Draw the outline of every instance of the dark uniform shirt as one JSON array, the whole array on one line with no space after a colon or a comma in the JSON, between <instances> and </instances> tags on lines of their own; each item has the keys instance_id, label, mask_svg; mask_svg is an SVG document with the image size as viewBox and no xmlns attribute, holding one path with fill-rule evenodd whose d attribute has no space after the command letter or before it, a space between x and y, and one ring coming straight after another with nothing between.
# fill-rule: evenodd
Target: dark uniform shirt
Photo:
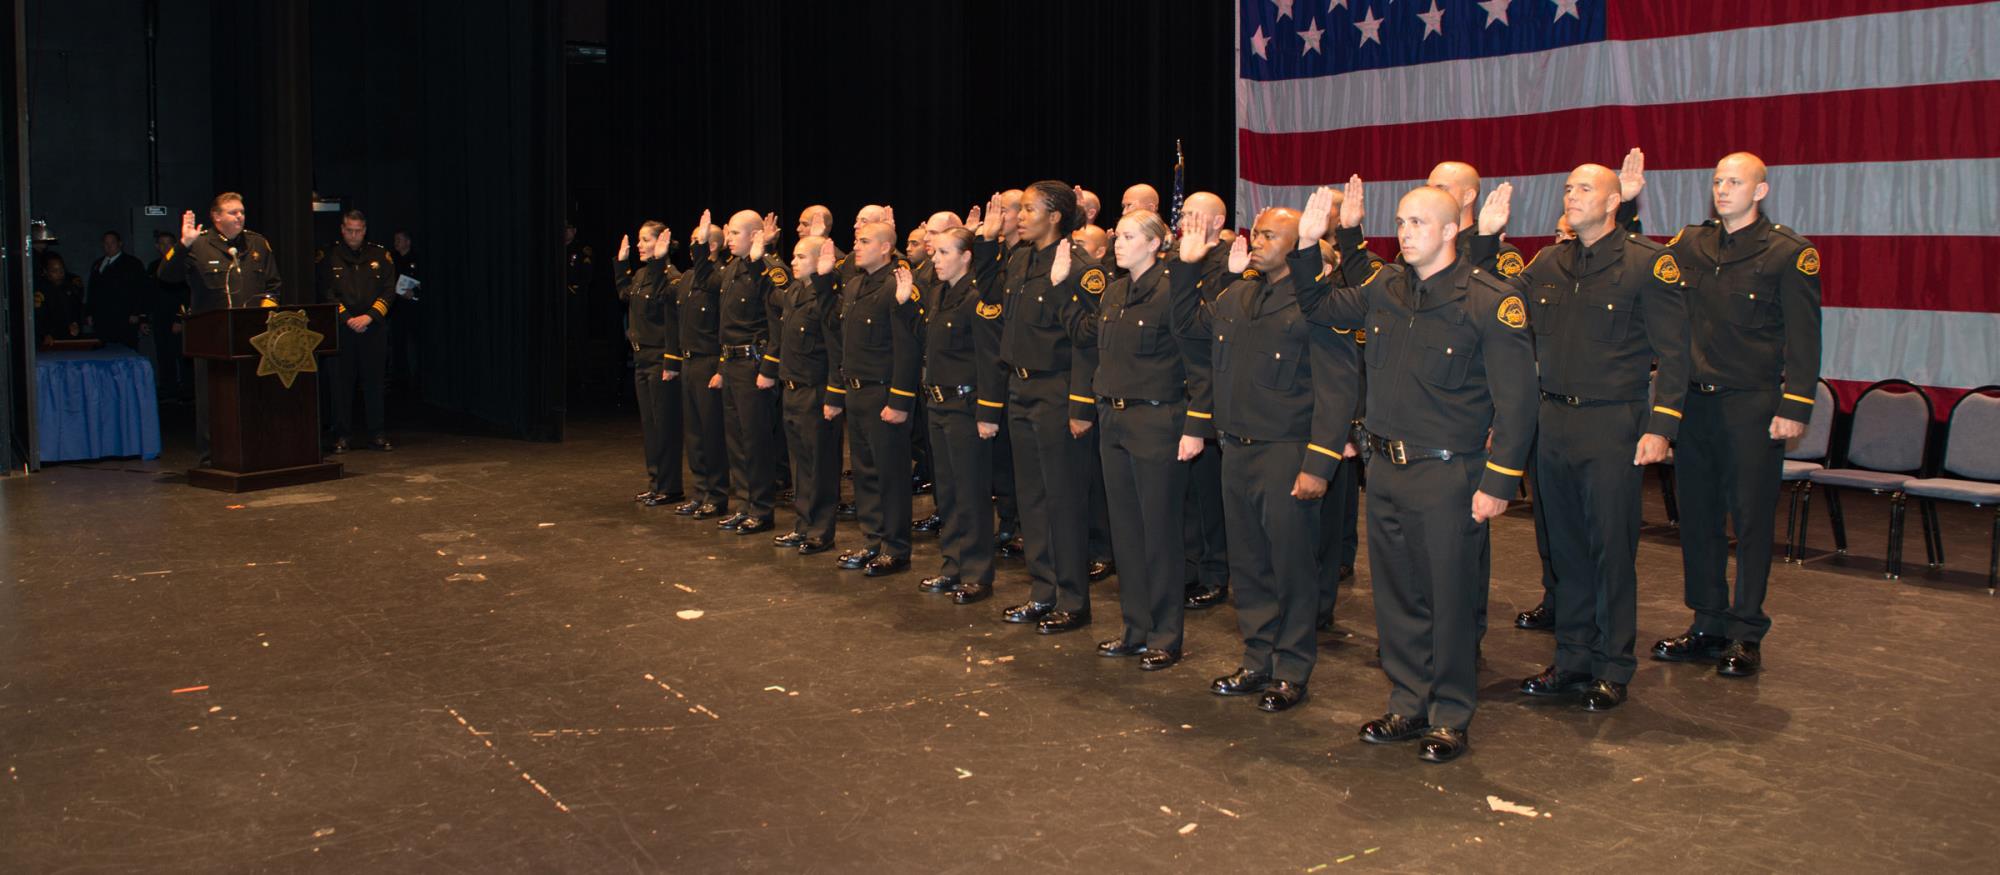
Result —
<instances>
[{"instance_id":1,"label":"dark uniform shirt","mask_svg":"<svg viewBox=\"0 0 2000 875\"><path fill-rule=\"evenodd\" d=\"M692 261L690 269L682 273L676 288L676 302L680 352L684 357L719 357L721 352L718 338L720 277L718 261L725 257L724 253L710 253L706 246L691 244L689 248ZM678 363L670 359L668 368L678 372Z\"/></svg>"},{"instance_id":2,"label":"dark uniform shirt","mask_svg":"<svg viewBox=\"0 0 2000 875\"><path fill-rule=\"evenodd\" d=\"M626 336L633 353L635 364L645 365L660 362L679 361L678 353L668 349L678 342L677 312L673 304L673 290L680 273L665 257L634 263L629 258L616 269L615 282L620 298L627 303L627 321Z\"/></svg>"},{"instance_id":3,"label":"dark uniform shirt","mask_svg":"<svg viewBox=\"0 0 2000 875\"><path fill-rule=\"evenodd\" d=\"M832 283L793 278L773 294L777 315L768 355L779 360L776 378L794 384L817 387L821 404L832 403L840 407L839 395L832 395L833 401L828 402L830 377L827 339L840 330L837 320L838 299Z\"/></svg>"},{"instance_id":4,"label":"dark uniform shirt","mask_svg":"<svg viewBox=\"0 0 2000 875\"><path fill-rule=\"evenodd\" d=\"M336 303L338 317L346 319L366 314L378 321L387 315L393 300L397 269L387 248L365 241L359 248L350 248L343 242L337 242L316 252L315 279L321 302Z\"/></svg>"},{"instance_id":5,"label":"dark uniform shirt","mask_svg":"<svg viewBox=\"0 0 2000 875\"><path fill-rule=\"evenodd\" d=\"M1525 297L1535 339L1541 391L1583 400L1606 401L1646 401L1650 370L1657 361L1659 372L1648 431L1671 439L1676 437L1688 382L1687 308L1680 270L1672 253L1649 237L1613 230L1590 247L1575 239L1544 247L1515 282ZM1492 245L1493 238L1481 237L1482 247Z\"/></svg>"},{"instance_id":6,"label":"dark uniform shirt","mask_svg":"<svg viewBox=\"0 0 2000 875\"><path fill-rule=\"evenodd\" d=\"M1366 259L1346 259L1338 274L1322 274L1308 312L1315 323L1368 331L1365 352L1370 398L1364 425L1370 433L1384 439L1463 454L1482 452L1491 433L1490 456L1479 490L1491 496L1510 500L1517 492L1533 445L1538 405L1533 342L1525 302L1508 282L1463 260L1423 280L1402 263L1371 265ZM1322 270L1318 251L1306 248L1291 255L1293 273ZM1335 243L1347 252L1361 239L1359 228L1342 228ZM1337 275L1342 287L1332 287Z\"/></svg>"},{"instance_id":7,"label":"dark uniform shirt","mask_svg":"<svg viewBox=\"0 0 2000 875\"><path fill-rule=\"evenodd\" d=\"M990 271L984 281L970 269L956 281L947 285L932 274L931 284L922 287L925 303L920 307L925 383L943 387L975 387L977 422L998 424L1004 419L1007 373L999 358L1001 304L984 302L984 284L993 280Z\"/></svg>"},{"instance_id":8,"label":"dark uniform shirt","mask_svg":"<svg viewBox=\"0 0 2000 875\"><path fill-rule=\"evenodd\" d=\"M1731 234L1716 219L1682 230L1669 244L1687 287L1691 332L1691 382L1743 390L1780 388L1782 399L1776 414L1802 423L1810 419L1820 372L1821 322L1820 256L1808 238L1761 215L1757 221Z\"/></svg>"},{"instance_id":9,"label":"dark uniform shirt","mask_svg":"<svg viewBox=\"0 0 2000 875\"><path fill-rule=\"evenodd\" d=\"M774 255L767 254L756 260L733 256L721 270L719 296L718 342L725 347L762 347L770 341L770 326L779 320L773 297L790 282L789 269ZM760 349L759 374L774 379L778 372L779 359Z\"/></svg>"},{"instance_id":10,"label":"dark uniform shirt","mask_svg":"<svg viewBox=\"0 0 2000 875\"><path fill-rule=\"evenodd\" d=\"M1063 318L1072 302L1095 311L1097 299L1108 285L1108 274L1065 238L1040 248L1025 242L1006 252L998 289L987 290L1003 307L1000 359L1008 366L1034 372L1067 372L1070 376L1070 418L1089 422L1095 420L1095 398L1089 385L1087 368L1081 372L1071 368L1073 347ZM1072 246L1072 268L1062 284L1050 281L1057 245ZM997 244L983 241L975 250L974 262L982 261L982 253L989 255Z\"/></svg>"},{"instance_id":11,"label":"dark uniform shirt","mask_svg":"<svg viewBox=\"0 0 2000 875\"><path fill-rule=\"evenodd\" d=\"M34 284L34 314L37 334L41 336L68 339L81 336L84 317L84 288L80 278L69 274L59 283L51 281L45 276L37 275ZM76 325L76 331L72 334L71 325Z\"/></svg>"},{"instance_id":12,"label":"dark uniform shirt","mask_svg":"<svg viewBox=\"0 0 2000 875\"><path fill-rule=\"evenodd\" d=\"M912 409L917 393L922 354L915 328L919 301L914 298L906 304L897 304L893 268L886 264L871 273L858 268L852 280L836 280L837 273L815 278L817 282L831 285L824 293L837 294L838 331L830 335L829 368L838 380L851 381L833 388L844 390L853 387L853 380L864 384L887 383L889 396L886 407L904 413Z\"/></svg>"},{"instance_id":13,"label":"dark uniform shirt","mask_svg":"<svg viewBox=\"0 0 2000 875\"><path fill-rule=\"evenodd\" d=\"M1089 382L1099 398L1179 402L1186 396L1187 374L1179 339L1173 328L1171 267L1157 263L1135 280L1129 273L1112 279L1095 314L1079 306L1071 321L1071 336L1083 358L1095 366Z\"/></svg>"},{"instance_id":14,"label":"dark uniform shirt","mask_svg":"<svg viewBox=\"0 0 2000 875\"><path fill-rule=\"evenodd\" d=\"M243 230L235 240L225 240L217 231L204 230L192 245L184 246L177 240L165 256L159 276L166 283L188 282L191 292L191 312L198 312L235 306L276 306L282 282L269 242L255 231Z\"/></svg>"}]
</instances>

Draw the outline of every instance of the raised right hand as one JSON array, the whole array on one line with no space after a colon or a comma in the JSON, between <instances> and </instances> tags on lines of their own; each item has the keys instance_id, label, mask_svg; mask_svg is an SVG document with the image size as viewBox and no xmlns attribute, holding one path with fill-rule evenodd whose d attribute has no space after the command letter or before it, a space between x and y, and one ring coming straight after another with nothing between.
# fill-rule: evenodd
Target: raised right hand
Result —
<instances>
[{"instance_id":1,"label":"raised right hand","mask_svg":"<svg viewBox=\"0 0 2000 875\"><path fill-rule=\"evenodd\" d=\"M619 248L616 258L617 261L623 262L629 257L630 249L630 235L622 235Z\"/></svg>"},{"instance_id":2,"label":"raised right hand","mask_svg":"<svg viewBox=\"0 0 2000 875\"><path fill-rule=\"evenodd\" d=\"M195 214L192 210L184 212L182 219L180 233L180 242L183 247L191 246L199 237L202 232L202 227L195 222Z\"/></svg>"},{"instance_id":3,"label":"raised right hand","mask_svg":"<svg viewBox=\"0 0 2000 875\"><path fill-rule=\"evenodd\" d=\"M1365 216L1365 186L1360 176L1356 174L1351 176L1345 187L1339 215L1339 225L1343 228L1359 227Z\"/></svg>"},{"instance_id":4,"label":"raised right hand","mask_svg":"<svg viewBox=\"0 0 2000 875\"><path fill-rule=\"evenodd\" d=\"M1233 274L1243 274L1249 266L1249 256L1247 235L1239 233L1233 240L1229 253L1227 267L1228 271Z\"/></svg>"},{"instance_id":5,"label":"raised right hand","mask_svg":"<svg viewBox=\"0 0 2000 875\"><path fill-rule=\"evenodd\" d=\"M701 215L699 222L691 237L691 241L696 244L707 244L709 241L711 225L711 211L705 209Z\"/></svg>"},{"instance_id":6,"label":"raised right hand","mask_svg":"<svg viewBox=\"0 0 2000 875\"><path fill-rule=\"evenodd\" d=\"M832 241L828 239L823 241L816 258L814 267L816 275L825 275L831 272L836 262L836 250Z\"/></svg>"},{"instance_id":7,"label":"raised right hand","mask_svg":"<svg viewBox=\"0 0 2000 875\"><path fill-rule=\"evenodd\" d=\"M1299 219L1299 237L1298 248L1302 249L1314 247L1326 235L1331 221L1333 189L1320 185L1310 197Z\"/></svg>"},{"instance_id":8,"label":"raised right hand","mask_svg":"<svg viewBox=\"0 0 2000 875\"><path fill-rule=\"evenodd\" d=\"M1490 193L1477 219L1478 235L1489 236L1500 233L1506 226L1509 219L1512 189L1511 182L1503 182Z\"/></svg>"}]
</instances>

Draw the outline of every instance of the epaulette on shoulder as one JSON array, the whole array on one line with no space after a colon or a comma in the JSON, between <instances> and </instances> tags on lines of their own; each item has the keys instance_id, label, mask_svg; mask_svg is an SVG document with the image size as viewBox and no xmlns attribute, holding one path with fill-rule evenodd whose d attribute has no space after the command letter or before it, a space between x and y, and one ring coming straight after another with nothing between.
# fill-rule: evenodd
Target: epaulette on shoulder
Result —
<instances>
[{"instance_id":1,"label":"epaulette on shoulder","mask_svg":"<svg viewBox=\"0 0 2000 875\"><path fill-rule=\"evenodd\" d=\"M1666 249L1668 244L1663 244L1643 234L1628 233L1627 238L1630 243L1650 252L1654 252Z\"/></svg>"},{"instance_id":2,"label":"epaulette on shoulder","mask_svg":"<svg viewBox=\"0 0 2000 875\"><path fill-rule=\"evenodd\" d=\"M1499 296L1514 294L1515 290L1502 278L1481 268L1474 268L1469 276L1471 281L1468 285L1483 287Z\"/></svg>"},{"instance_id":3,"label":"epaulette on shoulder","mask_svg":"<svg viewBox=\"0 0 2000 875\"><path fill-rule=\"evenodd\" d=\"M1772 227L1773 231L1803 247L1812 245L1811 241L1795 229L1785 225L1775 224Z\"/></svg>"}]
</instances>

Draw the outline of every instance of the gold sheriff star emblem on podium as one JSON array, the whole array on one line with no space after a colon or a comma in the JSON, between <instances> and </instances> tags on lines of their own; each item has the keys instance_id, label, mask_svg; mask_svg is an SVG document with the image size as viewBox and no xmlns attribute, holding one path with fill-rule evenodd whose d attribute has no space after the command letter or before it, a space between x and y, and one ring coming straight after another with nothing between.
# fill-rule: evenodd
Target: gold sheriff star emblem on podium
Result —
<instances>
[{"instance_id":1,"label":"gold sheriff star emblem on podium","mask_svg":"<svg viewBox=\"0 0 2000 875\"><path fill-rule=\"evenodd\" d=\"M309 329L305 311L293 310L273 312L268 317L265 332L250 338L250 344L262 355L255 375L260 376L276 375L287 390L292 387L298 374L304 372L317 372L315 352L325 335Z\"/></svg>"}]
</instances>

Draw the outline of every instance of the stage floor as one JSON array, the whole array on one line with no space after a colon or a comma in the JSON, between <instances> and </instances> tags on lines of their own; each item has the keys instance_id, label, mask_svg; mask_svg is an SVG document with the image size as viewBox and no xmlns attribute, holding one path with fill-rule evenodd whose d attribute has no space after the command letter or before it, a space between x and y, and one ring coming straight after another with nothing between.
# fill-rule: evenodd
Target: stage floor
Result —
<instances>
[{"instance_id":1,"label":"stage floor","mask_svg":"<svg viewBox=\"0 0 2000 875\"><path fill-rule=\"evenodd\" d=\"M172 436L160 461L71 465L0 481L6 571L0 585L0 871L1197 871L1201 872L1572 871L1604 862L1625 870L1991 871L2000 843L2000 606L1985 587L1986 517L1946 510L1950 573L1926 577L1913 512L1906 579L1880 579L1884 502L1847 501L1856 555L1775 569L1763 676L1722 680L1706 666L1642 662L1628 704L1607 716L1516 696L1515 685L1550 660L1553 638L1507 625L1540 596L1531 520L1522 508L1495 523L1491 616L1472 754L1445 767L1419 763L1411 746L1368 747L1353 732L1386 706L1365 569L1343 598L1304 706L1279 716L1206 693L1207 680L1235 667L1240 645L1230 608L1190 614L1187 661L1157 675L1093 654L1094 641L1118 633L1115 579L1098 585L1092 630L1047 638L994 620L998 607L1026 597L1022 565L1003 561L996 599L966 608L914 590L935 565L935 537L918 537L916 572L876 581L833 568L833 553L808 558L630 501L642 484L636 421L610 418L574 425L568 443L539 445L438 433L403 433L398 453L350 453L344 481L237 496L189 489L171 472L192 462ZM1655 529L1641 541L1641 647L1685 629L1677 540ZM1824 513L1815 507L1812 544L1831 548ZM1649 478L1648 520L1665 519Z\"/></svg>"}]
</instances>

